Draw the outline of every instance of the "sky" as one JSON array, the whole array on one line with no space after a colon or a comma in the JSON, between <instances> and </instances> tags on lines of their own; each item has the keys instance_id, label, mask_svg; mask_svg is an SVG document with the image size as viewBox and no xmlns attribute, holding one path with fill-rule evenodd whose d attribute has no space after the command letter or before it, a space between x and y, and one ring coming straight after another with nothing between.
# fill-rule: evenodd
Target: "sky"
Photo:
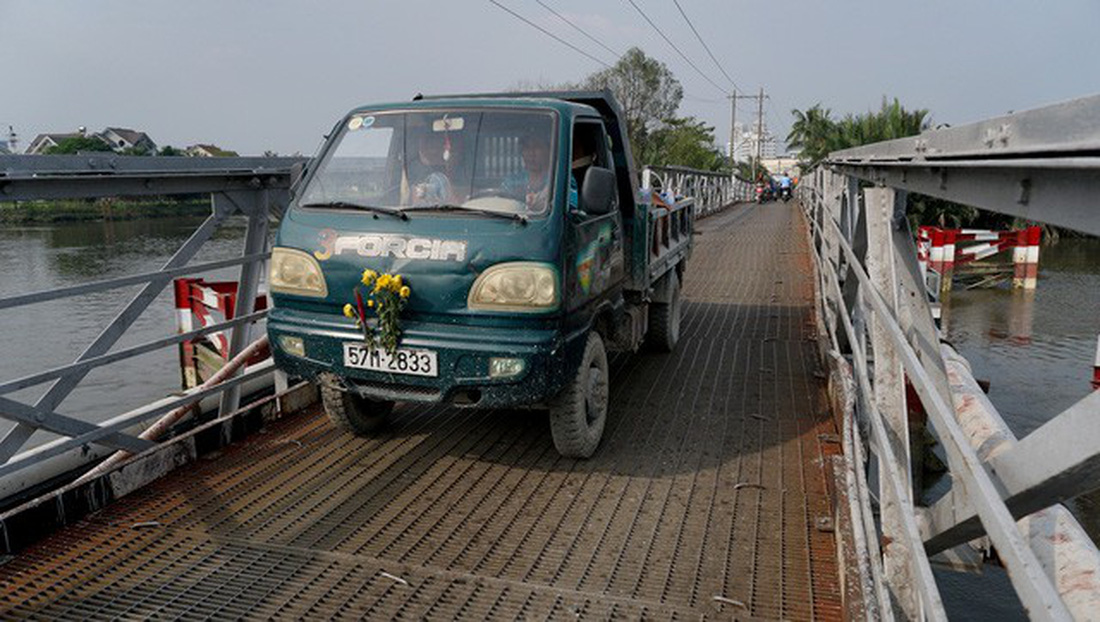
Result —
<instances>
[{"instance_id":1,"label":"sky","mask_svg":"<svg viewBox=\"0 0 1100 622\"><path fill-rule=\"evenodd\" d=\"M245 154L315 152L324 133L350 108L374 102L407 100L419 91L428 94L506 90L524 84L556 84L579 80L604 66L569 48L485 0L317 0L312 2L281 0L0 0L0 127L14 126L24 149L37 133L125 127L146 131L160 146L210 143ZM876 109L884 96L897 97L908 108L929 108L934 122L954 125L1100 92L1100 4L1097 0L1023 1L936 0L899 2L887 0L789 0L782 3L740 0L679 0L679 4L717 60L717 66L671 0L500 0L501 4L606 63L615 63L612 53L573 29L545 7L550 7L617 54L635 45L667 65L682 83L686 94L678 113L697 117L715 128L720 146L729 139L731 78L740 94L766 90L765 122L775 135L786 136L792 108L804 109L819 102L839 115ZM641 9L699 70L692 68L653 28L633 5ZM755 103L748 99L738 104L737 121L754 119Z\"/></svg>"}]
</instances>

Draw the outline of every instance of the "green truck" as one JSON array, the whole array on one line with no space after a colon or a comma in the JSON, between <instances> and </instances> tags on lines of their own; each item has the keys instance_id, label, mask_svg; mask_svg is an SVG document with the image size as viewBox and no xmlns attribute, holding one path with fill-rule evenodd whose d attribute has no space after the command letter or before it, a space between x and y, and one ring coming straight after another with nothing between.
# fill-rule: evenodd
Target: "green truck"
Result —
<instances>
[{"instance_id":1,"label":"green truck","mask_svg":"<svg viewBox=\"0 0 1100 622\"><path fill-rule=\"evenodd\" d=\"M694 202L640 189L620 108L609 91L520 93L417 97L413 101L360 107L342 118L298 182L271 254L269 287L273 303L267 326L277 365L289 374L317 381L326 413L339 427L366 435L383 424L397 402L446 403L462 407L534 407L548 410L553 441L562 456L589 458L599 445L608 411L609 387L608 351L672 350L679 339L682 277L691 252Z\"/></svg>"}]
</instances>

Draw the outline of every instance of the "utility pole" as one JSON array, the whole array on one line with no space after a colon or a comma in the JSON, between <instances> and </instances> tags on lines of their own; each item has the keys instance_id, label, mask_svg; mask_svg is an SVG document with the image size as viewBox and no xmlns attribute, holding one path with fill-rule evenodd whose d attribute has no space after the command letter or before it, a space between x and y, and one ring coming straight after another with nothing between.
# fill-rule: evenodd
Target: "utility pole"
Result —
<instances>
[{"instance_id":1,"label":"utility pole","mask_svg":"<svg viewBox=\"0 0 1100 622\"><path fill-rule=\"evenodd\" d=\"M763 110L763 104L765 96L762 86L758 98L758 109L757 132L757 160L759 160L762 155L762 150L763 136L762 132Z\"/></svg>"},{"instance_id":2,"label":"utility pole","mask_svg":"<svg viewBox=\"0 0 1100 622\"><path fill-rule=\"evenodd\" d=\"M736 163L735 156L736 152L735 147L735 128L736 106L737 98L736 89L734 89L729 97L731 104L731 124L730 131L729 162L733 173L736 169Z\"/></svg>"},{"instance_id":3,"label":"utility pole","mask_svg":"<svg viewBox=\"0 0 1100 622\"><path fill-rule=\"evenodd\" d=\"M760 142L763 123L763 99L769 96L763 94L763 87L760 87L760 95L737 95L736 89L733 95L729 96L730 103L729 120L729 158L730 164L736 166L737 164L736 156L737 150L734 149L734 118L737 111L737 99L756 99L758 103L757 112L757 135L756 156L752 160L752 182L756 182L756 174L757 160L760 160Z\"/></svg>"}]
</instances>

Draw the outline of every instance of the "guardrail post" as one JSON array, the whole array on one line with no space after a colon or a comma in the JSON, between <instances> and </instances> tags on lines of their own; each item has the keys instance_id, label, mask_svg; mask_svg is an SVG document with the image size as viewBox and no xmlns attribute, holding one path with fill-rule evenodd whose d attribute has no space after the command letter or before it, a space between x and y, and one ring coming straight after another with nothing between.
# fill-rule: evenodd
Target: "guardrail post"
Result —
<instances>
[{"instance_id":1,"label":"guardrail post","mask_svg":"<svg viewBox=\"0 0 1100 622\"><path fill-rule=\"evenodd\" d=\"M269 194L267 190L260 190L244 195L234 195L249 203L244 209L248 214L248 224L245 236L243 255L251 255L265 252L267 248L268 228L268 208ZM236 298L235 315L252 313L254 309L261 275L265 263L261 260L242 265ZM243 324L234 328L232 332L227 360L231 360L250 344L251 324ZM240 400L240 386L236 385L222 393L220 405L220 414L225 415L238 409ZM232 196L218 195L216 200L233 200Z\"/></svg>"},{"instance_id":2,"label":"guardrail post","mask_svg":"<svg viewBox=\"0 0 1100 622\"><path fill-rule=\"evenodd\" d=\"M900 507L912 503L912 477L908 420L905 397L905 377L900 357L892 345L883 320L871 314L871 343L874 355L874 401L887 429L887 439L898 462L895 466L905 479L902 483L908 492L908 499L896 499L880 476L880 495L884 549L884 567L886 578L901 608L910 619L919 619L921 610L918 596L913 588L911 555L901 516L902 512L913 512L913 507ZM868 243L866 263L867 271L873 285L882 295L892 312L897 313L898 282L895 272L892 226L895 209L895 191L890 188L868 188L863 191ZM880 475L886 471L880 467Z\"/></svg>"},{"instance_id":3,"label":"guardrail post","mask_svg":"<svg viewBox=\"0 0 1100 622\"><path fill-rule=\"evenodd\" d=\"M822 241L820 258L823 263L827 262L835 274L840 274L840 244L837 230L827 223L838 220L842 211L842 178L831 171L824 173L824 188L821 201L821 220L826 223L822 227ZM839 315L839 306L845 304L843 300L833 298L832 289L822 287L826 300L825 310L826 314L825 320L830 331L835 334Z\"/></svg>"}]
</instances>

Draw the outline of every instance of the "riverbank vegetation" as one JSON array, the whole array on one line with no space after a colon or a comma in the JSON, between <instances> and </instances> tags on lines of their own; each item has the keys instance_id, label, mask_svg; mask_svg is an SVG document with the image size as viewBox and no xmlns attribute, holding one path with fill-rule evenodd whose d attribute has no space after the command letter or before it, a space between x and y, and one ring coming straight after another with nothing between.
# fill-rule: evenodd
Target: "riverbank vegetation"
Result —
<instances>
[{"instance_id":1,"label":"riverbank vegetation","mask_svg":"<svg viewBox=\"0 0 1100 622\"><path fill-rule=\"evenodd\" d=\"M106 220L130 220L134 219L181 216L199 216L209 214L211 209L209 197L151 197L136 199L113 199L0 202L0 224L36 224Z\"/></svg>"}]
</instances>

